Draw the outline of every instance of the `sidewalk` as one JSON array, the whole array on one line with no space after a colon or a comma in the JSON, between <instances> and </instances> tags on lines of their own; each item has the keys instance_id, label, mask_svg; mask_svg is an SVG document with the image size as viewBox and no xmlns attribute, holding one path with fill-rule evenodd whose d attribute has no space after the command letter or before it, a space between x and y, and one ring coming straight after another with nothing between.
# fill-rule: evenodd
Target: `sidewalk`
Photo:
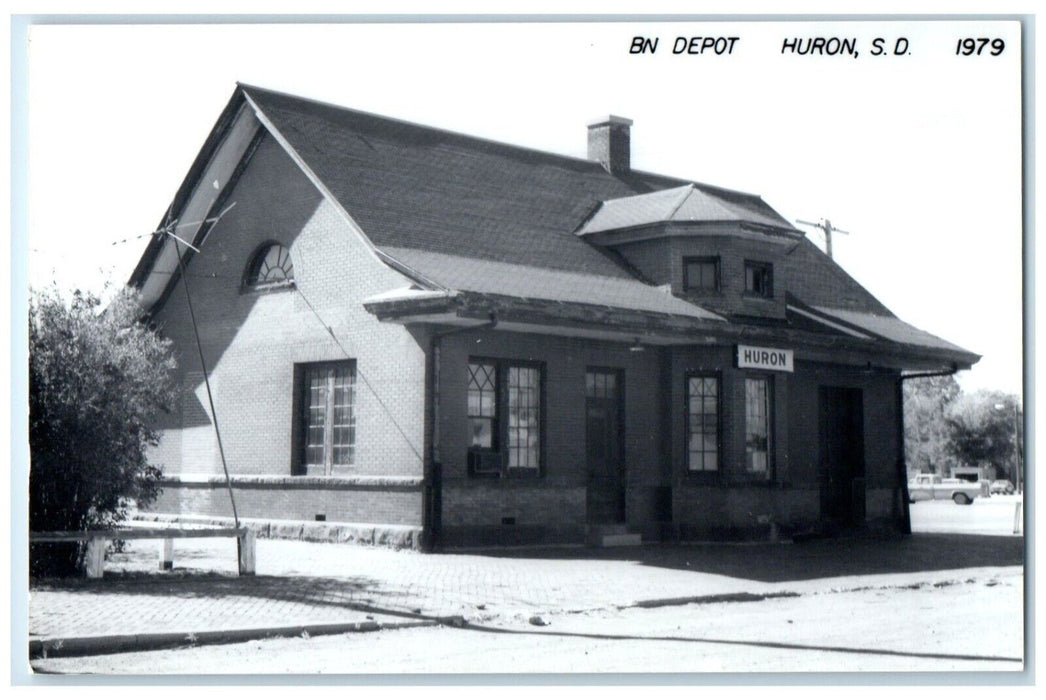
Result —
<instances>
[{"instance_id":1,"label":"sidewalk","mask_svg":"<svg viewBox=\"0 0 1046 700\"><path fill-rule=\"evenodd\" d=\"M568 548L429 554L346 545L276 540L258 540L256 577L235 577L235 543L231 540L179 540L175 546L175 570L157 572L157 543L136 541L128 552L112 556L103 580L37 581L29 592L30 647L55 653L88 653L129 647L170 646L174 639L190 643L302 633L326 633L421 624L454 624L456 617L472 623L525 624L531 616L594 609L684 602L711 596L747 596L927 584L1022 573L1023 538L920 534L907 539L858 539L786 544L716 545L658 545L613 549Z\"/></svg>"}]
</instances>

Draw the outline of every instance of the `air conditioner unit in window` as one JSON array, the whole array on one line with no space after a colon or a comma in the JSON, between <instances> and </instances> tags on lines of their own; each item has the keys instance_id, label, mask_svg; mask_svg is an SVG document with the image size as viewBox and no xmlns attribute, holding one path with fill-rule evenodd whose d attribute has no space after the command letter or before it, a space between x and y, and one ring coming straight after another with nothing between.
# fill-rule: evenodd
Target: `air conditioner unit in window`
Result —
<instances>
[{"instance_id":1,"label":"air conditioner unit in window","mask_svg":"<svg viewBox=\"0 0 1046 700\"><path fill-rule=\"evenodd\" d=\"M476 450L471 450L468 455L468 464L469 474L475 476L499 476L502 468L502 457L500 453L496 452Z\"/></svg>"}]
</instances>

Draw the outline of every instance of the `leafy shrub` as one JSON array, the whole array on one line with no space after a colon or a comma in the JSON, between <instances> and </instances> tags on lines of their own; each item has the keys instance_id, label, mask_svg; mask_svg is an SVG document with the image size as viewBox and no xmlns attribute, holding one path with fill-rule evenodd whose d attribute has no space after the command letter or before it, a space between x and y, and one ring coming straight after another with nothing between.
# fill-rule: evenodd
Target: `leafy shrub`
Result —
<instances>
[{"instance_id":1,"label":"leafy shrub","mask_svg":"<svg viewBox=\"0 0 1046 700\"><path fill-rule=\"evenodd\" d=\"M130 506L145 506L158 496L161 471L147 462L146 451L159 438L151 420L157 410L169 410L174 398L171 373L175 365L169 343L140 322L140 305L135 292L123 289L105 309L96 295L76 292L67 303L54 287L45 291L33 290L30 297L29 346L30 531L72 531L109 527L126 518ZM31 575L70 575L82 568L82 545L36 544L30 551Z\"/></svg>"}]
</instances>

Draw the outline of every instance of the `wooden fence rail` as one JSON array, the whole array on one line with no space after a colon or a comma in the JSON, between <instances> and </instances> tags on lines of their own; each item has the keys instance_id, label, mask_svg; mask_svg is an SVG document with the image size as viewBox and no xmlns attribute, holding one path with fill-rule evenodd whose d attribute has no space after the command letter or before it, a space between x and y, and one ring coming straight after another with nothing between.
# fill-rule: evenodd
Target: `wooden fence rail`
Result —
<instances>
[{"instance_id":1,"label":"wooden fence rail","mask_svg":"<svg viewBox=\"0 0 1046 700\"><path fill-rule=\"evenodd\" d=\"M246 528L193 528L189 529L167 528L139 528L135 527L100 530L41 532L29 533L30 544L70 542L87 542L86 572L87 578L101 578L104 569L105 553L109 541L120 540L156 539L161 541L159 567L166 570L173 568L173 543L174 539L235 537L237 541L237 569L239 575L253 575L255 571L256 535Z\"/></svg>"}]
</instances>

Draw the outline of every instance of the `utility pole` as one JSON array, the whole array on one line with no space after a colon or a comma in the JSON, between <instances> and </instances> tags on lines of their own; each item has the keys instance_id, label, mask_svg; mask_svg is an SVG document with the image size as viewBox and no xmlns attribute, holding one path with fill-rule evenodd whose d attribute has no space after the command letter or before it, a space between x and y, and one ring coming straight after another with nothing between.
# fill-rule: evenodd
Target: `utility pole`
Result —
<instances>
[{"instance_id":1,"label":"utility pole","mask_svg":"<svg viewBox=\"0 0 1046 700\"><path fill-rule=\"evenodd\" d=\"M1018 494L1023 493L1022 486L1022 476L1021 471L1022 452L1020 442L1021 431L1020 410L1020 404L1019 400L1015 398L1015 431L1014 435L1015 445L1015 467L1016 489Z\"/></svg>"},{"instance_id":2,"label":"utility pole","mask_svg":"<svg viewBox=\"0 0 1046 700\"><path fill-rule=\"evenodd\" d=\"M827 219L822 219L820 223L816 223L803 220L797 220L797 223L804 225L815 227L821 230L825 238L826 244L826 253L830 259L833 258L832 241L832 233L849 234L849 232L833 227L832 223Z\"/></svg>"}]
</instances>

